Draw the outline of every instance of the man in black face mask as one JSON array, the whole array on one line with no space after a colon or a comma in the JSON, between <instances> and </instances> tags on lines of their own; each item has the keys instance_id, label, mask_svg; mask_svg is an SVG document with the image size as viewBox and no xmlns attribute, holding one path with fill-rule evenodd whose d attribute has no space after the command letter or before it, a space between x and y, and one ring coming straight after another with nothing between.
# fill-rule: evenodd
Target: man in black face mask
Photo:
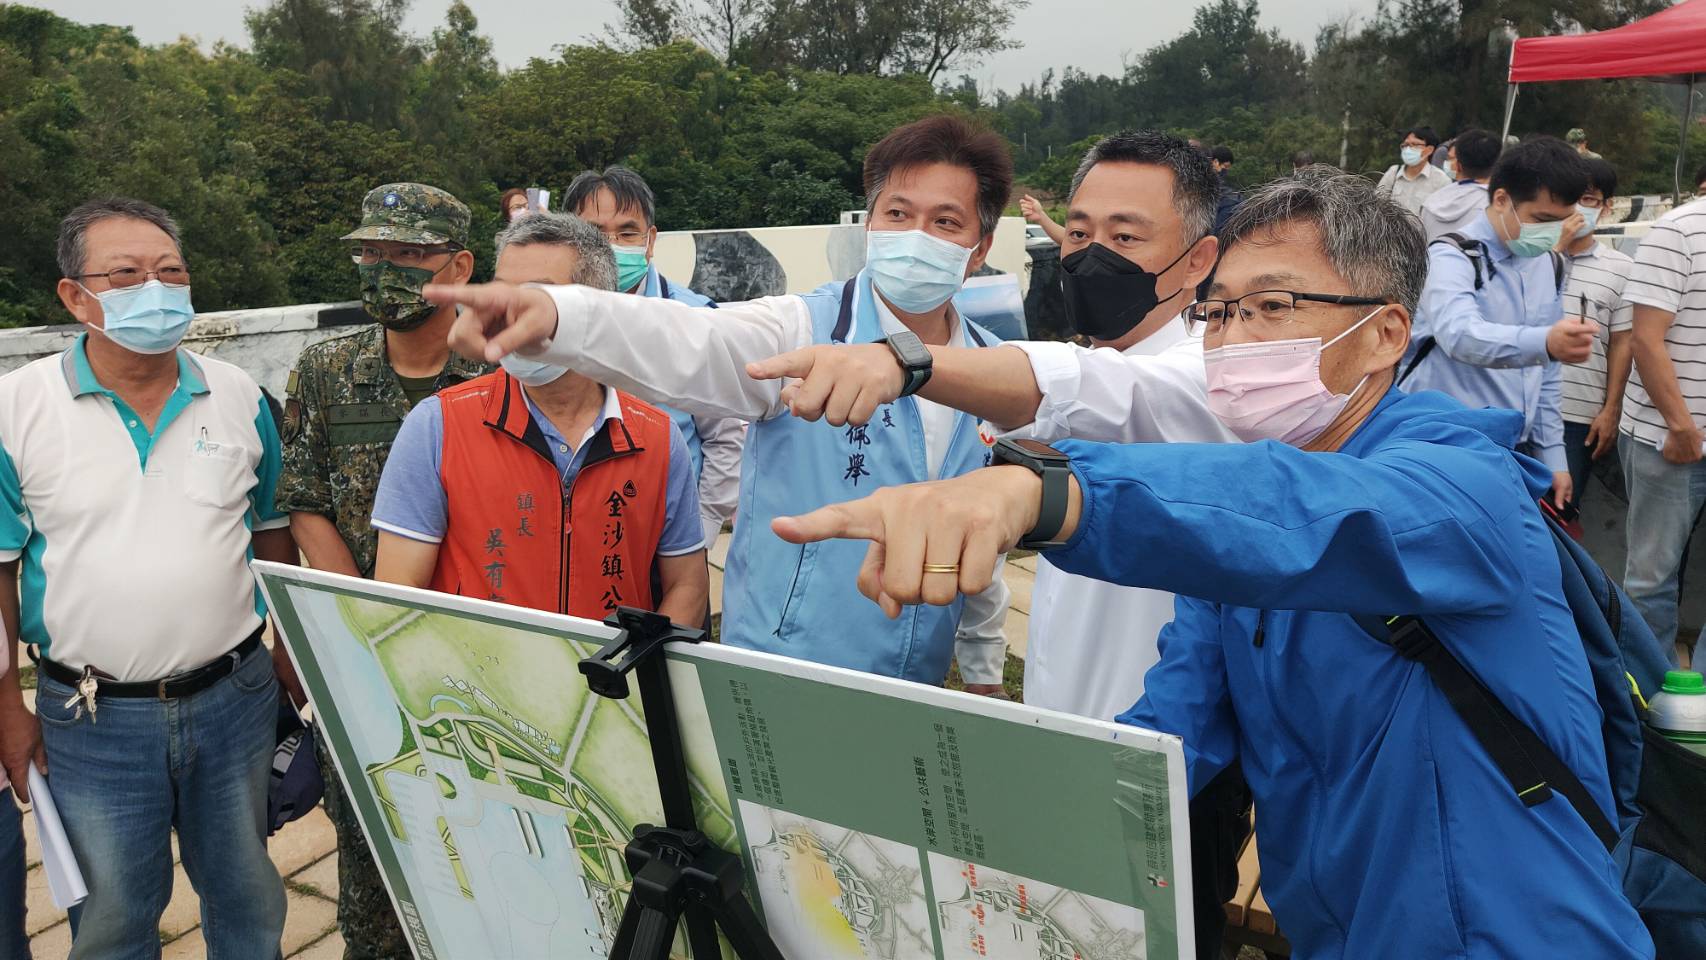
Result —
<instances>
[{"instance_id":1,"label":"man in black face mask","mask_svg":"<svg viewBox=\"0 0 1706 960\"><path fill-rule=\"evenodd\" d=\"M1067 318L1095 349L1062 343L1024 342L983 350L931 347L934 370L919 395L981 417L1020 436L1043 440L1218 442L1235 440L1208 408L1201 345L1180 317L1215 264L1219 247L1211 234L1221 183L1208 157L1181 139L1148 131L1108 137L1089 150L1073 179L1061 251L1062 282ZM1024 689L1027 703L1110 721L1142 694L1144 673L1159 660L1156 635L1173 617L1173 596L1161 591L1125 587L1065 573L1040 560L1030 610ZM891 350L880 345L814 346L749 366L753 377L799 377L789 389L795 416L858 424L900 392L903 376ZM1192 806L1199 956L1216 958L1225 916L1220 905L1236 888L1236 854L1248 824L1237 816L1249 801L1240 777L1235 772L1201 791Z\"/></svg>"},{"instance_id":2,"label":"man in black face mask","mask_svg":"<svg viewBox=\"0 0 1706 960\"><path fill-rule=\"evenodd\" d=\"M377 537L370 523L375 493L393 440L410 408L430 394L487 372L490 368L451 355L446 341L455 308L431 304L420 294L426 282L465 283L474 271L474 257L466 248L470 211L448 192L416 182L380 185L365 196L360 225L344 237L359 281L364 310L375 323L306 348L289 376L277 508L290 514L292 531L309 567L368 578L373 574ZM337 832L339 855L339 926L346 945L345 960L405 957L411 953L353 811L325 752L319 756L326 786L325 806Z\"/></svg>"}]
</instances>

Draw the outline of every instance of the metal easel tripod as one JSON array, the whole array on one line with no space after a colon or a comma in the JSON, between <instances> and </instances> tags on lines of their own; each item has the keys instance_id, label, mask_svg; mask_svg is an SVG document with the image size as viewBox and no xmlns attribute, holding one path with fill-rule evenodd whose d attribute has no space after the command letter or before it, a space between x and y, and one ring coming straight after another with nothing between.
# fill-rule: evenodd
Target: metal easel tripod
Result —
<instances>
[{"instance_id":1,"label":"metal easel tripod","mask_svg":"<svg viewBox=\"0 0 1706 960\"><path fill-rule=\"evenodd\" d=\"M705 631L678 627L658 613L623 606L604 622L622 631L593 656L578 665L594 694L615 700L630 696L629 672L637 678L666 825L639 824L624 852L633 882L609 957L613 960L667 960L679 924L684 923L695 960L717 960L720 955L717 934L719 928L741 960L785 960L744 895L742 863L738 857L715 846L697 829L680 730L663 651L665 642L700 642Z\"/></svg>"}]
</instances>

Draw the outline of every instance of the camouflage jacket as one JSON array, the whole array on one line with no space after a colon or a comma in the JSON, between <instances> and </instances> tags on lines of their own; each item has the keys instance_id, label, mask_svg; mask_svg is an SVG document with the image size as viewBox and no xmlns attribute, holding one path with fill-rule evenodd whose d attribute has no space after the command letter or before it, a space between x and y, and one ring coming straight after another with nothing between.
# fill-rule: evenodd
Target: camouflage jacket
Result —
<instances>
[{"instance_id":1,"label":"camouflage jacket","mask_svg":"<svg viewBox=\"0 0 1706 960\"><path fill-rule=\"evenodd\" d=\"M384 329L375 323L356 332L327 340L304 349L288 379L283 431L283 468L275 504L280 511L318 513L333 521L364 577L373 575L377 537L369 522L383 466L409 405L401 385L386 358ZM435 384L439 390L484 374L492 368L452 355Z\"/></svg>"}]
</instances>

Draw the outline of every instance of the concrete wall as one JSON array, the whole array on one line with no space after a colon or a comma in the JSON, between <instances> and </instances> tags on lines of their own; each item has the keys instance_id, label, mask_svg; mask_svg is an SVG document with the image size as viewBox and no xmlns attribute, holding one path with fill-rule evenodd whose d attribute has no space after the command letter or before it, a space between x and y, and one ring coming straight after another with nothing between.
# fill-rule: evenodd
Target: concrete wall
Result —
<instances>
[{"instance_id":1,"label":"concrete wall","mask_svg":"<svg viewBox=\"0 0 1706 960\"><path fill-rule=\"evenodd\" d=\"M720 302L743 300L760 296L808 292L824 283L851 277L864 266L864 225L841 224L659 233L653 260L666 276ZM1025 223L1020 217L1003 217L987 260L986 272L1017 274L1022 292L1029 288L1029 260L1025 252Z\"/></svg>"}]
</instances>

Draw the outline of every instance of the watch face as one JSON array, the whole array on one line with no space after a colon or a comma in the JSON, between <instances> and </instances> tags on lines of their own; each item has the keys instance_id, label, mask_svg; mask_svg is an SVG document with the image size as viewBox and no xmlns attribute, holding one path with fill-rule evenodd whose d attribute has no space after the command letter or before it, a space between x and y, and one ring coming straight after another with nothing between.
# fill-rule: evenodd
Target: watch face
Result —
<instances>
[{"instance_id":1,"label":"watch face","mask_svg":"<svg viewBox=\"0 0 1706 960\"><path fill-rule=\"evenodd\" d=\"M1040 441L1029 439L1014 439L1007 442L1020 449L1027 455L1040 460L1066 462L1069 458L1065 455Z\"/></svg>"},{"instance_id":2,"label":"watch face","mask_svg":"<svg viewBox=\"0 0 1706 960\"><path fill-rule=\"evenodd\" d=\"M914 333L908 332L890 337L889 341L905 366L911 368L931 366L932 357L928 349Z\"/></svg>"}]
</instances>

